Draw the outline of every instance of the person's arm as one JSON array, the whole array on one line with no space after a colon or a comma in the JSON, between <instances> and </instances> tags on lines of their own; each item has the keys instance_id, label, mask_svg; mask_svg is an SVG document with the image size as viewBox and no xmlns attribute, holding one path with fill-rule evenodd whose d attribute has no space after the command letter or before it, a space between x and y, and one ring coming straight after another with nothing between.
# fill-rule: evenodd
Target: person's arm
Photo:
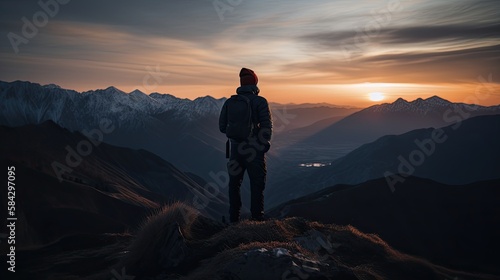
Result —
<instances>
[{"instance_id":1,"label":"person's arm","mask_svg":"<svg viewBox=\"0 0 500 280\"><path fill-rule=\"evenodd\" d=\"M259 135L259 140L269 148L272 135L272 131L273 125L271 112L267 101L265 98L261 97L261 102L259 102L258 116L258 120L260 128Z\"/></svg>"},{"instance_id":2,"label":"person's arm","mask_svg":"<svg viewBox=\"0 0 500 280\"><path fill-rule=\"evenodd\" d=\"M219 128L220 132L225 133L226 133L227 123L227 107L225 102L224 104L221 111L219 118Z\"/></svg>"}]
</instances>

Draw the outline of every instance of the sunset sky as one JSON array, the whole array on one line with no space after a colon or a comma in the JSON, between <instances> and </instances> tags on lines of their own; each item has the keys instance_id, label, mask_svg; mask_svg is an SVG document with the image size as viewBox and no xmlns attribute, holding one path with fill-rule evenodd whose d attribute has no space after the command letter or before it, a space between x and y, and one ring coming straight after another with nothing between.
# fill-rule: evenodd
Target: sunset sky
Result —
<instances>
[{"instance_id":1,"label":"sunset sky","mask_svg":"<svg viewBox=\"0 0 500 280\"><path fill-rule=\"evenodd\" d=\"M45 84L54 83L66 88L84 91L115 86L127 92L138 89L147 93L159 92L192 99L201 96L210 95L218 98L231 95L239 84L238 71L245 66L257 72L262 95L272 102L286 103L325 102L342 105L366 106L376 103L391 102L400 97L410 100L438 95L451 101L489 105L500 104L500 0L473 1L469 0L442 1L430 0L351 1L255 0L179 0L151 1L41 0L40 3L53 3L44 9L37 1L1 0L0 81L24 80ZM369 93L381 92L384 100L370 101Z\"/></svg>"}]
</instances>

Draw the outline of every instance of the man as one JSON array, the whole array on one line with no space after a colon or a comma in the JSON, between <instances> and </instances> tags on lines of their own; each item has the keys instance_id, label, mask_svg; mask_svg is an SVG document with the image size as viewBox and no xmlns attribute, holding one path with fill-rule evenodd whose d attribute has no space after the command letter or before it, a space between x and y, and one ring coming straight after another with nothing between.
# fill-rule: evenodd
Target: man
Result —
<instances>
[{"instance_id":1,"label":"man","mask_svg":"<svg viewBox=\"0 0 500 280\"><path fill-rule=\"evenodd\" d=\"M260 90L257 86L258 78L254 71L246 68L242 68L239 74L241 86L236 91L237 95L233 96L225 102L222 108L219 120L219 127L221 132L226 134L230 139L230 152L229 161L227 165L229 177L229 200L230 204L229 215L231 223L237 223L240 218L241 201L240 190L245 171L246 170L250 179L251 191L251 208L252 220L262 221L264 218L264 193L267 172L265 154L269 150L272 131L272 120L270 110L266 99L258 95ZM235 104L234 98L245 101L249 104L248 109L252 113L248 115L251 122L248 137L236 139L230 137L229 129L231 129L231 125L240 122L240 129L246 130L245 123L240 120L231 120L235 114L230 112L237 110L245 110L244 106L239 107ZM243 116L247 113L244 112L239 115ZM238 107L243 109L234 109Z\"/></svg>"}]
</instances>

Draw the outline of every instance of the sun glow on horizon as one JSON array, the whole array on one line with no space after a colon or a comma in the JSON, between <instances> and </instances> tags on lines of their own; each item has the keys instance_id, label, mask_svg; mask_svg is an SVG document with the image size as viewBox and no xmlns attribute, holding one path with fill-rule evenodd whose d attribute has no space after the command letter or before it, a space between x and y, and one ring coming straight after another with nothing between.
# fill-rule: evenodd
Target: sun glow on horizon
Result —
<instances>
[{"instance_id":1,"label":"sun glow on horizon","mask_svg":"<svg viewBox=\"0 0 500 280\"><path fill-rule=\"evenodd\" d=\"M372 92L368 94L370 100L373 101L380 101L384 99L385 98L385 94L382 92Z\"/></svg>"}]
</instances>

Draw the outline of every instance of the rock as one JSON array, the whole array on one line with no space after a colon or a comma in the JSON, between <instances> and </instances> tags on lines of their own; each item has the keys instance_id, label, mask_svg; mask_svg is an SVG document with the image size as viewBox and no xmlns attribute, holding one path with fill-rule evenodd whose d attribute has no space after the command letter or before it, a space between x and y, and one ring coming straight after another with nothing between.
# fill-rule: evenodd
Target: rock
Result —
<instances>
[{"instance_id":1,"label":"rock","mask_svg":"<svg viewBox=\"0 0 500 280\"><path fill-rule=\"evenodd\" d=\"M316 254L318 254L322 249L326 251L322 255L329 254L333 254L340 245L335 243L331 243L328 236L317 230L310 230L306 236L298 237L294 239L300 246Z\"/></svg>"},{"instance_id":2,"label":"rock","mask_svg":"<svg viewBox=\"0 0 500 280\"><path fill-rule=\"evenodd\" d=\"M180 225L176 223L174 224L166 225L167 228L165 232L169 233L165 237L164 242L160 249L160 257L159 262L162 267L167 270L178 267L187 257L191 255L191 250L187 245L184 237L180 229Z\"/></svg>"},{"instance_id":3,"label":"rock","mask_svg":"<svg viewBox=\"0 0 500 280\"><path fill-rule=\"evenodd\" d=\"M289 250L282 248L275 248L268 250L264 248L260 248L249 251L245 253L240 257L229 263L224 267L223 274L223 279L235 279L244 280L259 279L263 280L288 279L328 279L327 275L330 269L328 264L318 262L308 258L301 254L292 254Z\"/></svg>"}]
</instances>

